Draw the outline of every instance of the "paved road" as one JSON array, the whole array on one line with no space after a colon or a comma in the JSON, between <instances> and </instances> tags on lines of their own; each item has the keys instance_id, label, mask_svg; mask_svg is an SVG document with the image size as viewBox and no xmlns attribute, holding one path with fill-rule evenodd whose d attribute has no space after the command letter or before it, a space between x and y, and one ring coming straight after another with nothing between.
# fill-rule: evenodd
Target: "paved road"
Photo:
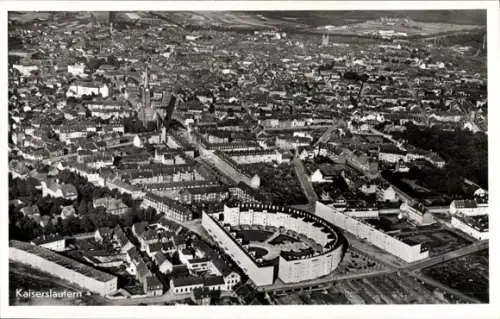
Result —
<instances>
[{"instance_id":1,"label":"paved road","mask_svg":"<svg viewBox=\"0 0 500 319\"><path fill-rule=\"evenodd\" d=\"M79 154L75 153L70 153L70 154L59 156L44 159L42 162L42 163L47 164L51 164L55 162L59 162L72 159L72 158L77 156Z\"/></svg>"},{"instance_id":2,"label":"paved road","mask_svg":"<svg viewBox=\"0 0 500 319\"><path fill-rule=\"evenodd\" d=\"M230 185L235 182L228 176L219 171L214 165L207 161L205 161L200 157L199 157L194 160L197 162L212 175L216 177L221 183Z\"/></svg>"},{"instance_id":3,"label":"paved road","mask_svg":"<svg viewBox=\"0 0 500 319\"><path fill-rule=\"evenodd\" d=\"M327 143L329 140L333 131L337 128L337 126L336 124L327 128L325 131L314 144L315 146L320 144L321 143Z\"/></svg>"},{"instance_id":4,"label":"paved road","mask_svg":"<svg viewBox=\"0 0 500 319\"><path fill-rule=\"evenodd\" d=\"M407 263L391 254L382 250L379 248L365 241L363 241L351 234L347 232L342 232L348 241L350 246L364 253L378 262L390 268L394 269L398 269L403 267L407 265Z\"/></svg>"},{"instance_id":5,"label":"paved road","mask_svg":"<svg viewBox=\"0 0 500 319\"><path fill-rule=\"evenodd\" d=\"M299 158L295 157L293 160L293 162L296 174L298 178L302 188L307 198L309 203L314 203L318 201L318 197L308 177L304 166L302 162Z\"/></svg>"},{"instance_id":6,"label":"paved road","mask_svg":"<svg viewBox=\"0 0 500 319\"><path fill-rule=\"evenodd\" d=\"M266 131L293 131L308 130L312 130L326 128L330 127L332 125L327 124L325 125L309 125L305 126L285 127L267 127L263 129Z\"/></svg>"},{"instance_id":7,"label":"paved road","mask_svg":"<svg viewBox=\"0 0 500 319\"><path fill-rule=\"evenodd\" d=\"M186 228L192 232L197 234L204 240L212 244L216 244L215 243L203 227L201 223L201 219L196 219L186 222L182 222L182 226Z\"/></svg>"},{"instance_id":8,"label":"paved road","mask_svg":"<svg viewBox=\"0 0 500 319\"><path fill-rule=\"evenodd\" d=\"M346 280L350 280L363 278L383 275L390 274L396 271L392 269L386 269L384 270L380 270L362 273L356 273L352 274L340 275L334 273L330 275L323 278L318 278L318 279L305 282L288 284L282 283L277 283L272 286L262 287L263 290L268 291L274 291L296 289L305 288L316 285L327 284L339 281Z\"/></svg>"},{"instance_id":9,"label":"paved road","mask_svg":"<svg viewBox=\"0 0 500 319\"><path fill-rule=\"evenodd\" d=\"M110 300L111 305L130 305L149 304L147 305L156 304L162 304L166 302L171 302L183 300L191 297L191 293L178 295L173 294L170 289L168 292L160 296L151 296L138 298L134 298L115 300ZM221 293L221 297L234 297L235 295L233 291L225 292L225 291Z\"/></svg>"},{"instance_id":10,"label":"paved road","mask_svg":"<svg viewBox=\"0 0 500 319\"><path fill-rule=\"evenodd\" d=\"M202 156L202 160L219 173L219 174L228 178L234 183L245 182L243 183L249 184L249 177L246 176L232 166L221 158L215 154L211 153L207 153L206 156Z\"/></svg>"}]
</instances>

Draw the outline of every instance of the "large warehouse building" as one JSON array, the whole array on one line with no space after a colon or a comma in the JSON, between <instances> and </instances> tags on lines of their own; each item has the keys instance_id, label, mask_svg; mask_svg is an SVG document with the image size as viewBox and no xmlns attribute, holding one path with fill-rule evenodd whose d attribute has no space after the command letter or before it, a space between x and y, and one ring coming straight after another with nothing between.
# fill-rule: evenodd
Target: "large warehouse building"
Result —
<instances>
[{"instance_id":1,"label":"large warehouse building","mask_svg":"<svg viewBox=\"0 0 500 319\"><path fill-rule=\"evenodd\" d=\"M272 285L277 278L286 283L294 283L318 278L329 274L334 271L342 259L348 244L338 229L323 219L304 211L279 206L250 203L242 204L226 204L223 211L209 214L204 212L202 216L202 225L217 243L241 268L257 286L263 286ZM242 228L247 232L269 230L270 239L275 238L283 234L290 234L297 239L294 246L288 242L277 244L262 243L245 240L239 232ZM270 250L271 259L256 254L255 246Z\"/></svg>"},{"instance_id":2,"label":"large warehouse building","mask_svg":"<svg viewBox=\"0 0 500 319\"><path fill-rule=\"evenodd\" d=\"M22 263L43 271L60 278L76 284L81 287L93 292L104 296L112 294L117 291L117 277L107 273L98 270L52 251L46 248L19 241L11 240L9 243L9 258L10 260Z\"/></svg>"}]
</instances>

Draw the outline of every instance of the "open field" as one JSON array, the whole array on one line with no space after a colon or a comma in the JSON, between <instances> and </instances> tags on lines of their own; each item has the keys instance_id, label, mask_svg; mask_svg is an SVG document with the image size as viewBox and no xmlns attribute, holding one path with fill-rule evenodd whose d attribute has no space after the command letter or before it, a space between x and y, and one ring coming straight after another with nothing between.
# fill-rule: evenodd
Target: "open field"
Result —
<instances>
[{"instance_id":1,"label":"open field","mask_svg":"<svg viewBox=\"0 0 500 319\"><path fill-rule=\"evenodd\" d=\"M407 23L384 24L377 20L370 20L359 23L346 25L336 26L329 25L315 28L320 31L343 34L361 34L378 32L379 30L386 31L392 30L395 32L400 32L405 33L409 36L424 36L443 33L481 29L484 26L474 25L465 25L445 23L417 22L414 21Z\"/></svg>"},{"instance_id":2,"label":"open field","mask_svg":"<svg viewBox=\"0 0 500 319\"><path fill-rule=\"evenodd\" d=\"M267 11L227 12L217 13L208 11L198 12L178 12L174 13L156 12L154 14L160 14L170 19L186 25L195 25L233 27L237 28L246 27L262 28L266 27L287 28L293 27L298 28L316 27L324 25L342 26L345 25L354 25L362 23L382 17L391 17L408 18L419 22L419 24L427 23L426 31L433 32L440 25L451 30L455 30L459 28L458 26L479 25L486 25L486 13L480 10L470 11L447 10L437 11L425 11L332 11Z\"/></svg>"},{"instance_id":3,"label":"open field","mask_svg":"<svg viewBox=\"0 0 500 319\"><path fill-rule=\"evenodd\" d=\"M185 11L179 12L157 11L123 12L115 15L115 19L125 23L134 23L142 19L159 18L169 25L175 25L182 28L195 30L202 29L219 29L239 31L267 30L272 29L295 33L315 34L326 33L339 36L365 37L369 33L378 32L378 30L392 30L405 33L410 37L415 36L419 37L450 33L484 29L486 22L486 16L485 11L478 10L466 11L451 10L441 11L430 11L401 12L395 11L245 11L224 11L220 12L206 11ZM46 12L26 13L13 12L9 14L11 21L18 23L31 23L35 21L46 21L60 15ZM85 24L93 20L103 21L107 19L106 12L81 12L73 18ZM383 25L377 20L381 17L399 18L403 19L408 18L412 22L393 25Z\"/></svg>"},{"instance_id":4,"label":"open field","mask_svg":"<svg viewBox=\"0 0 500 319\"><path fill-rule=\"evenodd\" d=\"M328 25L343 25L357 23L364 21L376 19L382 16L391 17L399 17L412 19L416 21L427 22L447 22L457 24L486 25L486 12L479 10L431 10L433 11L425 10L405 11L391 10L363 11L358 11L268 11L256 12L270 19L292 21L299 23L315 26Z\"/></svg>"},{"instance_id":5,"label":"open field","mask_svg":"<svg viewBox=\"0 0 500 319\"><path fill-rule=\"evenodd\" d=\"M440 264L423 270L422 272L429 277L442 283L467 295L478 299L484 302L489 302L489 270L488 268L489 262L488 258L489 254L488 250L483 250L473 254L469 255Z\"/></svg>"}]
</instances>

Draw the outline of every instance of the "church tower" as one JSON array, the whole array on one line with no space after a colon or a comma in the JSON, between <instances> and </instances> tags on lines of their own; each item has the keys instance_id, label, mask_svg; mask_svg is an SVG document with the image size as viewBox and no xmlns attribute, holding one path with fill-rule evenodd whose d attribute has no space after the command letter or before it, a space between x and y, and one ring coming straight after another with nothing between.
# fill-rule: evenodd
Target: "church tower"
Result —
<instances>
[{"instance_id":1,"label":"church tower","mask_svg":"<svg viewBox=\"0 0 500 319\"><path fill-rule=\"evenodd\" d=\"M143 123L145 125L151 121L152 114L151 101L151 94L149 84L149 74L148 65L146 64L145 72L144 70L143 75L143 84L141 88L141 107L138 113L139 118Z\"/></svg>"}]
</instances>

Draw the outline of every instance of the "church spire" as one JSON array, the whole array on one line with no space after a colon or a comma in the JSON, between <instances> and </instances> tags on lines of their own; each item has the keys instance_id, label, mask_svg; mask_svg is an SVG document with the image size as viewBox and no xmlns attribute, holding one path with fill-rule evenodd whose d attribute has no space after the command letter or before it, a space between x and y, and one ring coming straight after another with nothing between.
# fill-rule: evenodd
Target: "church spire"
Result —
<instances>
[{"instance_id":1,"label":"church spire","mask_svg":"<svg viewBox=\"0 0 500 319\"><path fill-rule=\"evenodd\" d=\"M144 88L149 88L149 77L148 70L148 66L146 63L146 66L144 74Z\"/></svg>"}]
</instances>

